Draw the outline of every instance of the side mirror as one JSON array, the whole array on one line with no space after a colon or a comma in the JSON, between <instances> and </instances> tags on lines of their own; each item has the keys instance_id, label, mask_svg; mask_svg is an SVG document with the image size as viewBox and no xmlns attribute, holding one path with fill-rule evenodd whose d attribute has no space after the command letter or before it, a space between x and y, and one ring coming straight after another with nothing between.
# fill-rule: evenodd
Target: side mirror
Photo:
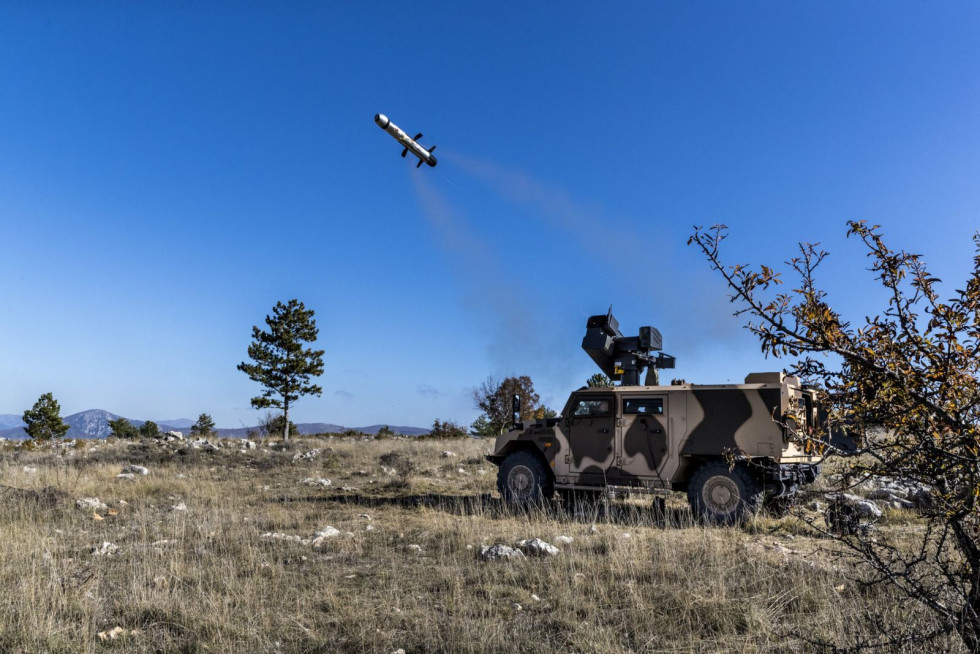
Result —
<instances>
[{"instance_id":1,"label":"side mirror","mask_svg":"<svg viewBox=\"0 0 980 654\"><path fill-rule=\"evenodd\" d=\"M520 417L521 415L521 397L516 394L512 396L512 423L515 425L519 425L521 421Z\"/></svg>"}]
</instances>

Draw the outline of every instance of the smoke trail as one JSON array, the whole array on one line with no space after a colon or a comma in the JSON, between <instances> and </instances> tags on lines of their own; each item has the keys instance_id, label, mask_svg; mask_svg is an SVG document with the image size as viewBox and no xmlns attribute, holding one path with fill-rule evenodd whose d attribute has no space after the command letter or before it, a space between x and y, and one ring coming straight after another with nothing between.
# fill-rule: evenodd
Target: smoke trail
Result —
<instances>
[{"instance_id":1,"label":"smoke trail","mask_svg":"<svg viewBox=\"0 0 980 654\"><path fill-rule=\"evenodd\" d=\"M567 389L570 379L566 356L556 352L556 335L572 331L578 327L561 324L561 316L536 298L546 297L546 290L534 287L532 280L516 279L513 272L501 264L505 259L504 254L493 250L468 227L466 219L424 175L412 175L413 184L424 214L440 243L449 255L449 260L464 289L464 303L471 313L478 316L488 330L487 354L495 370L489 371L498 376L527 374L538 380L547 380ZM560 347L573 352L579 343L572 337Z\"/></svg>"},{"instance_id":2,"label":"smoke trail","mask_svg":"<svg viewBox=\"0 0 980 654\"><path fill-rule=\"evenodd\" d=\"M642 321L655 319L664 331L667 351L696 350L707 342L724 345L736 341L741 345L744 340L735 320L723 286L711 275L707 264L686 246L686 235L664 219L642 227L627 220L614 218L601 207L589 205L575 199L562 189L549 186L527 174L449 151L444 158L482 182L514 204L525 207L556 230L573 236L589 254L604 262L612 273L610 288L615 297L628 297L641 304L649 304L649 314L631 318ZM605 307L590 308L594 314ZM684 220L685 226L694 221Z\"/></svg>"}]
</instances>

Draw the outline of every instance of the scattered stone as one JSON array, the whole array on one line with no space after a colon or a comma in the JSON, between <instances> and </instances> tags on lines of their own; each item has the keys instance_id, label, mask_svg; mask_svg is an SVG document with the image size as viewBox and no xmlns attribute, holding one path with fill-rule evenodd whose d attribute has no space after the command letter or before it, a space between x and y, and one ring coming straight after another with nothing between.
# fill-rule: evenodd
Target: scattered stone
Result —
<instances>
[{"instance_id":1,"label":"scattered stone","mask_svg":"<svg viewBox=\"0 0 980 654\"><path fill-rule=\"evenodd\" d=\"M531 594L530 598L534 601L536 602L540 602L541 600L541 598L535 594Z\"/></svg>"},{"instance_id":2,"label":"scattered stone","mask_svg":"<svg viewBox=\"0 0 980 654\"><path fill-rule=\"evenodd\" d=\"M169 587L169 581L167 577L163 575L159 575L154 578L152 582L154 587L160 589L164 589Z\"/></svg>"},{"instance_id":3,"label":"scattered stone","mask_svg":"<svg viewBox=\"0 0 980 654\"><path fill-rule=\"evenodd\" d=\"M292 535L276 532L268 532L261 535L260 538L270 540L277 540L300 543L304 543L304 539L297 535Z\"/></svg>"},{"instance_id":4,"label":"scattered stone","mask_svg":"<svg viewBox=\"0 0 980 654\"><path fill-rule=\"evenodd\" d=\"M388 476L395 476L397 473L395 469L394 468L382 465L381 469L384 474Z\"/></svg>"},{"instance_id":5,"label":"scattered stone","mask_svg":"<svg viewBox=\"0 0 980 654\"><path fill-rule=\"evenodd\" d=\"M99 510L104 510L108 508L107 505L97 498L90 497L88 498L83 498L76 501L76 505L79 509L96 511Z\"/></svg>"},{"instance_id":6,"label":"scattered stone","mask_svg":"<svg viewBox=\"0 0 980 654\"><path fill-rule=\"evenodd\" d=\"M37 468L33 466L29 466L25 465L24 467L23 465L23 471L24 473L33 474L37 472Z\"/></svg>"},{"instance_id":7,"label":"scattered stone","mask_svg":"<svg viewBox=\"0 0 980 654\"><path fill-rule=\"evenodd\" d=\"M341 485L340 490L344 492L355 492L356 488L348 486L342 486Z\"/></svg>"},{"instance_id":8,"label":"scattered stone","mask_svg":"<svg viewBox=\"0 0 980 654\"><path fill-rule=\"evenodd\" d=\"M308 477L299 482L303 485L313 486L318 487L327 487L332 485L332 481L329 479Z\"/></svg>"},{"instance_id":9,"label":"scattered stone","mask_svg":"<svg viewBox=\"0 0 980 654\"><path fill-rule=\"evenodd\" d=\"M199 449L212 452L220 449L220 445L203 438L199 438L192 441L189 444L192 449Z\"/></svg>"},{"instance_id":10,"label":"scattered stone","mask_svg":"<svg viewBox=\"0 0 980 654\"><path fill-rule=\"evenodd\" d=\"M525 558L524 553L518 550L502 544L498 544L491 546L480 546L479 556L484 560L497 560L503 558Z\"/></svg>"},{"instance_id":11,"label":"scattered stone","mask_svg":"<svg viewBox=\"0 0 980 654\"><path fill-rule=\"evenodd\" d=\"M813 501L809 503L808 507L811 511L818 512L822 512L824 507L822 503L818 501Z\"/></svg>"},{"instance_id":12,"label":"scattered stone","mask_svg":"<svg viewBox=\"0 0 980 654\"><path fill-rule=\"evenodd\" d=\"M590 534L594 534L598 533L598 530L595 524L592 524L589 531L590 531Z\"/></svg>"},{"instance_id":13,"label":"scattered stone","mask_svg":"<svg viewBox=\"0 0 980 654\"><path fill-rule=\"evenodd\" d=\"M341 535L341 532L333 526L327 526L322 529L314 533L314 538L332 538Z\"/></svg>"},{"instance_id":14,"label":"scattered stone","mask_svg":"<svg viewBox=\"0 0 980 654\"><path fill-rule=\"evenodd\" d=\"M366 513L362 513L357 515L358 518L370 521L372 519L370 515Z\"/></svg>"},{"instance_id":15,"label":"scattered stone","mask_svg":"<svg viewBox=\"0 0 980 654\"><path fill-rule=\"evenodd\" d=\"M423 550L420 545L414 544L409 544L406 548L408 551L417 554L421 555Z\"/></svg>"},{"instance_id":16,"label":"scattered stone","mask_svg":"<svg viewBox=\"0 0 980 654\"><path fill-rule=\"evenodd\" d=\"M179 503L172 506L171 508L173 511L180 512L185 512L187 511L187 507L185 503L183 502L179 502Z\"/></svg>"},{"instance_id":17,"label":"scattered stone","mask_svg":"<svg viewBox=\"0 0 980 654\"><path fill-rule=\"evenodd\" d=\"M137 476L133 473L121 473L116 475L117 480L118 479L129 480L135 480Z\"/></svg>"},{"instance_id":18,"label":"scattered stone","mask_svg":"<svg viewBox=\"0 0 980 654\"><path fill-rule=\"evenodd\" d=\"M882 517L883 513L881 509L873 502L868 500L863 500L856 503L855 506L860 517L874 519L878 519Z\"/></svg>"},{"instance_id":19,"label":"scattered stone","mask_svg":"<svg viewBox=\"0 0 980 654\"><path fill-rule=\"evenodd\" d=\"M93 546L91 550L92 556L99 557L110 557L118 553L120 548L116 545L108 541L104 541L100 546Z\"/></svg>"},{"instance_id":20,"label":"scattered stone","mask_svg":"<svg viewBox=\"0 0 980 654\"><path fill-rule=\"evenodd\" d=\"M555 538L554 541L556 544L563 545L570 545L573 541L573 537L562 535Z\"/></svg>"},{"instance_id":21,"label":"scattered stone","mask_svg":"<svg viewBox=\"0 0 980 654\"><path fill-rule=\"evenodd\" d=\"M512 606L515 611L522 611L523 609L522 605L518 603L514 602Z\"/></svg>"},{"instance_id":22,"label":"scattered stone","mask_svg":"<svg viewBox=\"0 0 980 654\"><path fill-rule=\"evenodd\" d=\"M320 550L326 546L327 542L343 534L337 529L331 526L328 526L314 533L314 535L311 544L314 550Z\"/></svg>"},{"instance_id":23,"label":"scattered stone","mask_svg":"<svg viewBox=\"0 0 980 654\"><path fill-rule=\"evenodd\" d=\"M856 495L845 493L832 493L827 495L827 499L837 505L845 505L851 507L856 516L861 518L880 519L883 514L881 510L873 501L864 499Z\"/></svg>"},{"instance_id":24,"label":"scattered stone","mask_svg":"<svg viewBox=\"0 0 980 654\"><path fill-rule=\"evenodd\" d=\"M103 642L113 641L126 636L135 636L141 633L139 630L129 630L125 629L120 626L113 627L113 629L101 632L98 632L98 638Z\"/></svg>"},{"instance_id":25,"label":"scattered stone","mask_svg":"<svg viewBox=\"0 0 980 654\"><path fill-rule=\"evenodd\" d=\"M257 444L253 441L245 439L241 441L241 446L243 450L254 450L257 448Z\"/></svg>"},{"instance_id":26,"label":"scattered stone","mask_svg":"<svg viewBox=\"0 0 980 654\"><path fill-rule=\"evenodd\" d=\"M371 524L369 524L365 526L365 531L371 531L375 530L375 527Z\"/></svg>"},{"instance_id":27,"label":"scattered stone","mask_svg":"<svg viewBox=\"0 0 980 654\"><path fill-rule=\"evenodd\" d=\"M174 539L162 539L164 540L159 540L152 543L151 546L155 548L160 549L171 547L176 545L177 541Z\"/></svg>"},{"instance_id":28,"label":"scattered stone","mask_svg":"<svg viewBox=\"0 0 980 654\"><path fill-rule=\"evenodd\" d=\"M913 493L909 499L916 504L919 508L926 509L930 509L935 508L936 503L933 495L927 488L920 488Z\"/></svg>"},{"instance_id":29,"label":"scattered stone","mask_svg":"<svg viewBox=\"0 0 980 654\"><path fill-rule=\"evenodd\" d=\"M137 475L149 475L150 471L145 467L137 465L129 465L123 468L122 473L131 473Z\"/></svg>"},{"instance_id":30,"label":"scattered stone","mask_svg":"<svg viewBox=\"0 0 980 654\"><path fill-rule=\"evenodd\" d=\"M538 538L528 539L519 541L516 545L523 553L529 556L553 556L557 555L561 552L557 547Z\"/></svg>"},{"instance_id":31,"label":"scattered stone","mask_svg":"<svg viewBox=\"0 0 980 654\"><path fill-rule=\"evenodd\" d=\"M293 456L293 461L312 461L318 457L320 453L320 449L315 448L305 453L298 453Z\"/></svg>"},{"instance_id":32,"label":"scattered stone","mask_svg":"<svg viewBox=\"0 0 980 654\"><path fill-rule=\"evenodd\" d=\"M454 458L458 455L457 454L451 451L447 450L441 453L441 458Z\"/></svg>"}]
</instances>

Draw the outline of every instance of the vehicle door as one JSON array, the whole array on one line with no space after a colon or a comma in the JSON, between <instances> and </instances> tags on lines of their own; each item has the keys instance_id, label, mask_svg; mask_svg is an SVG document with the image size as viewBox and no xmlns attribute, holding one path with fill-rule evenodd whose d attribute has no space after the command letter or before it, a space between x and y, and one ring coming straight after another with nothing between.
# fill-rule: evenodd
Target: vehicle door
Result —
<instances>
[{"instance_id":1,"label":"vehicle door","mask_svg":"<svg viewBox=\"0 0 980 654\"><path fill-rule=\"evenodd\" d=\"M566 427L570 450L566 458L571 472L604 477L607 469L614 463L614 440L616 428L614 409L615 396L611 394L605 395L589 394L573 397L567 412Z\"/></svg>"},{"instance_id":2,"label":"vehicle door","mask_svg":"<svg viewBox=\"0 0 980 654\"><path fill-rule=\"evenodd\" d=\"M668 452L668 432L667 399L666 394L649 394L651 395L622 397L622 414L617 442L617 466L623 481L657 479Z\"/></svg>"}]
</instances>

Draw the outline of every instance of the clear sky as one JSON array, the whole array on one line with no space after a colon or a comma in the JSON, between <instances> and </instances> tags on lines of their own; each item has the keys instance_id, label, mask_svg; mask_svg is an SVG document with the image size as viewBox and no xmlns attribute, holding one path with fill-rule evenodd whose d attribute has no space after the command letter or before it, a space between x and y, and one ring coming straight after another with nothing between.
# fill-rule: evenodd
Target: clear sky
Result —
<instances>
[{"instance_id":1,"label":"clear sky","mask_svg":"<svg viewBox=\"0 0 980 654\"><path fill-rule=\"evenodd\" d=\"M403 2L64 2L0 3L0 413L19 413L52 391L66 414L98 407L136 419L193 418L208 411L223 428L254 424L259 415L248 402L261 389L238 371L252 332L278 301L296 297L315 310L325 357L322 396L299 400L293 421L429 426L436 417L468 424L477 416L469 394L487 376L531 375L545 403L560 409L567 394L597 370L580 348L586 317L612 306L625 332L649 323L663 331L665 351L678 357L676 376L698 383L738 382L750 371L780 369L733 317L720 279L686 242L693 225L729 224L728 259L776 265L792 256L797 241L819 241L832 252L820 277L846 315L858 318L881 310L858 243L844 238L848 218L881 223L891 246L921 252L952 293L971 267L971 236L980 225L980 6L974 2L773 2ZM435 150L440 164L419 169L372 120L379 111Z\"/></svg>"}]
</instances>

